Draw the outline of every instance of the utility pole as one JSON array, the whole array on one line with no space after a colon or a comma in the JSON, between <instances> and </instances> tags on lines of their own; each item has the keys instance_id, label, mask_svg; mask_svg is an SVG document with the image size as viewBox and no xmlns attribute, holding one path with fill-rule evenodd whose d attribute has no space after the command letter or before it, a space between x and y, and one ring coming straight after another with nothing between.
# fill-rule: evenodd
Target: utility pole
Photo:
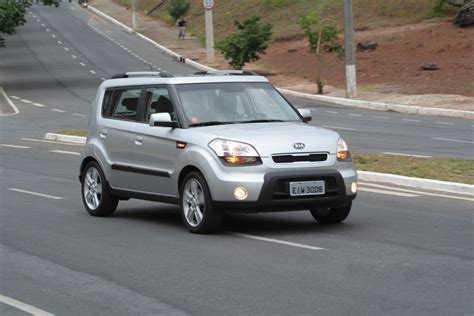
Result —
<instances>
[{"instance_id":1,"label":"utility pole","mask_svg":"<svg viewBox=\"0 0 474 316\"><path fill-rule=\"evenodd\" d=\"M214 0L203 0L203 4L205 11L205 18L206 40L207 60L208 64L214 62L214 44L213 29L213 25L212 10L214 6Z\"/></svg>"},{"instance_id":2,"label":"utility pole","mask_svg":"<svg viewBox=\"0 0 474 316\"><path fill-rule=\"evenodd\" d=\"M137 28L137 24L136 7L136 0L131 0L131 4L132 18L132 28L135 32Z\"/></svg>"},{"instance_id":3,"label":"utility pole","mask_svg":"<svg viewBox=\"0 0 474 316\"><path fill-rule=\"evenodd\" d=\"M345 56L346 90L346 98L353 98L357 95L356 72L355 52L354 45L353 25L352 6L352 0L344 0L344 44Z\"/></svg>"}]
</instances>

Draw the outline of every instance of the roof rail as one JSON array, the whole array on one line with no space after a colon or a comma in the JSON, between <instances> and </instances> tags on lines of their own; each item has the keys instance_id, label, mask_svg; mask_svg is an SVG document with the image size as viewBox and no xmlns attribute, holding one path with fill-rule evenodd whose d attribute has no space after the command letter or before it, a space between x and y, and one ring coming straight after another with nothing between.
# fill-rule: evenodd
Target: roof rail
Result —
<instances>
[{"instance_id":1,"label":"roof rail","mask_svg":"<svg viewBox=\"0 0 474 316\"><path fill-rule=\"evenodd\" d=\"M134 77L159 77L166 78L173 77L173 75L169 73L165 72L147 72L143 71L145 72L132 72L122 73L116 74L111 77L111 79L127 78Z\"/></svg>"},{"instance_id":2,"label":"roof rail","mask_svg":"<svg viewBox=\"0 0 474 316\"><path fill-rule=\"evenodd\" d=\"M196 72L193 74L198 75L205 75L224 76L235 75L240 76L244 75L245 76L254 76L259 75L252 71L242 70L215 70L213 71L202 71Z\"/></svg>"}]
</instances>

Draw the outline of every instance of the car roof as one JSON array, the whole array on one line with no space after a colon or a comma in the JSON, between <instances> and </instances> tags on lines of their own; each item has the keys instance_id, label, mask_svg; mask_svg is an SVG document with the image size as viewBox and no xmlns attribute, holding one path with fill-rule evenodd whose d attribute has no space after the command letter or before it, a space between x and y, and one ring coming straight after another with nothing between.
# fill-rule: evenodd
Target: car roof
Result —
<instances>
[{"instance_id":1,"label":"car roof","mask_svg":"<svg viewBox=\"0 0 474 316\"><path fill-rule=\"evenodd\" d=\"M146 85L167 84L176 85L183 84L206 83L223 83L227 82L231 83L240 82L270 82L265 77L261 76L226 75L218 76L200 75L198 76L167 77L135 77L105 80L101 85L102 88L120 87L127 86L141 86Z\"/></svg>"}]
</instances>

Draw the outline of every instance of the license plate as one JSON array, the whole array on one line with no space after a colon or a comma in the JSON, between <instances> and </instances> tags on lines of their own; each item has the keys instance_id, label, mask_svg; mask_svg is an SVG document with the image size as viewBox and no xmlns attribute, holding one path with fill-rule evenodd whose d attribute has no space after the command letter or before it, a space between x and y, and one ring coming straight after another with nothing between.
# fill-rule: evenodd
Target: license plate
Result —
<instances>
[{"instance_id":1,"label":"license plate","mask_svg":"<svg viewBox=\"0 0 474 316\"><path fill-rule=\"evenodd\" d=\"M317 195L321 195L325 194L325 185L324 181L307 181L303 182L290 182L290 195L293 196L300 196Z\"/></svg>"}]
</instances>

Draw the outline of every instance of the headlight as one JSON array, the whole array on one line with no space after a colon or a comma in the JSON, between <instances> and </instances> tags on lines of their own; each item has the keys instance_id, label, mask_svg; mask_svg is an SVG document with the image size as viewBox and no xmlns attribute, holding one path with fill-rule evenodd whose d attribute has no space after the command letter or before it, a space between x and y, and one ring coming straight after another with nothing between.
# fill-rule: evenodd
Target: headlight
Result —
<instances>
[{"instance_id":1,"label":"headlight","mask_svg":"<svg viewBox=\"0 0 474 316\"><path fill-rule=\"evenodd\" d=\"M343 138L339 138L336 144L336 156L338 161L350 161L351 159L351 157L347 143L345 142Z\"/></svg>"},{"instance_id":2,"label":"headlight","mask_svg":"<svg viewBox=\"0 0 474 316\"><path fill-rule=\"evenodd\" d=\"M208 145L216 154L216 155L229 165L238 165L255 164L260 163L260 158L257 152L254 147L248 144L229 140L221 139L216 139L212 141Z\"/></svg>"}]
</instances>

